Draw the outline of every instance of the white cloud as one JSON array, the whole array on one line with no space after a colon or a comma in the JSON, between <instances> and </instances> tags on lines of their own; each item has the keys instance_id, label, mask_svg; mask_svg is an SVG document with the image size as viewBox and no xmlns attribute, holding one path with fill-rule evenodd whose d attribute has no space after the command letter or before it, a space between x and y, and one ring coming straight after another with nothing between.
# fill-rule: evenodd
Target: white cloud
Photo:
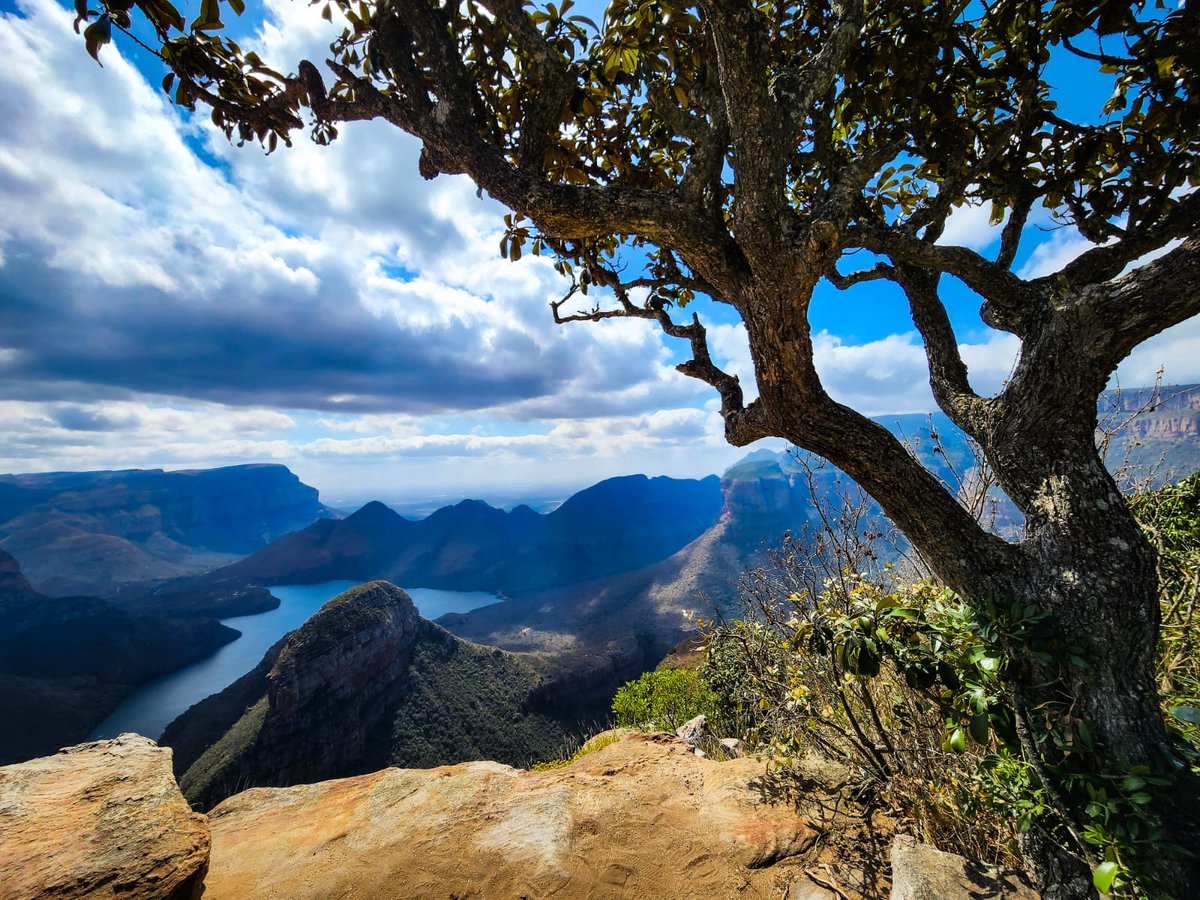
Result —
<instances>
[{"instance_id":1,"label":"white cloud","mask_svg":"<svg viewBox=\"0 0 1200 900\"><path fill-rule=\"evenodd\" d=\"M890 335L878 340L853 344L825 330L813 337L815 363L825 388L833 398L868 415L931 411L935 405L928 383L928 368L922 342L915 332ZM1019 351L1019 342L1014 336L990 331L981 342L960 344L960 351L969 369L973 387L984 395L997 392L1010 375ZM749 396L753 396L753 370L744 325L710 326L709 335L715 360L738 375Z\"/></svg>"},{"instance_id":2,"label":"white cloud","mask_svg":"<svg viewBox=\"0 0 1200 900\"><path fill-rule=\"evenodd\" d=\"M712 390L674 370L680 349L642 320L553 327L547 305L564 290L549 261L528 256L515 265L498 257L501 209L461 176L420 179L417 141L380 122L346 126L331 147L318 147L303 137L268 158L257 147L233 147L200 115L188 121L112 47L105 47L103 72L86 56L66 10L47 0L20 0L25 16L0 16L0 273L0 419L0 470L212 465L266 459L283 461L317 484L384 486L408 479L422 487L538 480L581 483L636 470L691 476L719 470L746 451L727 447ZM823 332L815 337L819 368L833 396L871 414L931 409L925 360L917 336L904 333L857 345ZM262 33L242 42L286 70L301 58L324 59L332 31L315 8L285 0L268 0ZM962 349L980 391L995 391L1012 367L1015 339L991 335ZM749 401L756 393L744 327L712 324L708 329L715 358L740 376ZM1129 358L1123 374L1197 360L1195 330L1184 330ZM952 215L942 240L983 250L997 239L984 208L963 207ZM1029 264L1041 264L1073 252L1058 235Z\"/></svg>"},{"instance_id":3,"label":"white cloud","mask_svg":"<svg viewBox=\"0 0 1200 900\"><path fill-rule=\"evenodd\" d=\"M937 242L942 245L953 245L966 247L978 251L983 251L999 240L1008 215L1007 210L1001 222L995 225L991 224L991 204L964 204L953 209Z\"/></svg>"}]
</instances>

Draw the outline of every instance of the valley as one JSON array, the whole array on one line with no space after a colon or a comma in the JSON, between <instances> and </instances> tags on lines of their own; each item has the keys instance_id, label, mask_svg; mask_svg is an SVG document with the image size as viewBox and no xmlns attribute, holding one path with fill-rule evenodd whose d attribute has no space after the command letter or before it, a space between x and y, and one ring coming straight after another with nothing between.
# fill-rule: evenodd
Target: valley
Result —
<instances>
[{"instance_id":1,"label":"valley","mask_svg":"<svg viewBox=\"0 0 1200 900\"><path fill-rule=\"evenodd\" d=\"M257 614L223 619L221 624L241 634L210 656L142 685L121 703L89 736L89 740L112 738L129 731L158 740L168 724L195 704L223 690L254 667L271 646L290 632L300 627L328 601L358 585L352 581L335 581L310 585L275 585L270 592L280 603L276 609ZM476 607L497 602L498 598L486 592L456 592L431 589L410 589L409 593L422 617L432 620L449 613L464 613Z\"/></svg>"},{"instance_id":2,"label":"valley","mask_svg":"<svg viewBox=\"0 0 1200 900\"><path fill-rule=\"evenodd\" d=\"M262 731L264 699L280 653L320 609L342 591L377 579L407 587L429 640L392 656L408 659L385 685L392 705L419 683L427 686L421 710L464 707L461 721L418 751L412 726L398 727L408 738L382 738L380 721L348 729L370 731L373 750L348 755L322 776L389 759L419 764L460 761L491 752L464 737L494 699L463 700L487 653L515 654L507 671L551 713L548 725L510 743L493 736L489 746L511 746L506 761L524 765L606 714L614 688L656 664L695 629L696 618L737 617L737 580L764 549L815 524L814 492L827 503L846 487L841 473L780 452L758 450L718 476L696 479L630 476L601 481L542 513L520 504L506 510L468 499L412 520L375 501L343 517L322 506L316 492L280 466L245 466L209 472L113 472L0 477L0 545L15 548L0 583L0 749L6 762L27 758L79 739L135 731L175 746L181 776L220 742ZM1162 472L1196 463L1200 391L1173 387L1112 444L1139 465ZM963 476L972 464L969 446L947 420L922 416L896 416L880 421L909 441L914 453L946 481ZM158 568L148 580L100 568L87 576L87 558L45 535L86 526L91 536L124 543L140 554L207 569L185 574ZM1114 406L1126 414L1147 405L1144 394L1126 391ZM49 595L71 584L97 588L92 597ZM260 750L250 771L299 772L264 765ZM41 575L40 587L24 576L26 561ZM213 775L194 780L212 798ZM459 640L483 650L448 652ZM474 675L451 676L455 659ZM187 553L162 554L167 539ZM61 567L45 562L62 553Z\"/></svg>"}]
</instances>

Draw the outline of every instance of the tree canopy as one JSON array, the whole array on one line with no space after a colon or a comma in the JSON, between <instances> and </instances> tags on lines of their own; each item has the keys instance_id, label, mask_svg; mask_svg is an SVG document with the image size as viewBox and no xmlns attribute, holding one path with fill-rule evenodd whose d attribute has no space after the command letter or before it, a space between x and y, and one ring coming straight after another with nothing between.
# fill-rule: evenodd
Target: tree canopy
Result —
<instances>
[{"instance_id":1,"label":"tree canopy","mask_svg":"<svg viewBox=\"0 0 1200 900\"><path fill-rule=\"evenodd\" d=\"M607 298L595 285L614 289L616 300L556 303L557 321L628 316L657 320L669 334L691 341L694 357L680 369L711 384L721 394L729 439L737 445L783 431L772 412L770 358L787 364L779 382L803 387L814 428L782 435L822 453L836 422L866 430L866 421L833 409L816 373L806 318L813 289L823 278L844 289L874 279L901 283L928 351L934 395L955 421L975 436L999 415L973 392L938 288L942 275L954 276L978 294L983 320L1026 341L1051 316L1096 322L1072 341L1090 391L1140 341L1196 312L1192 297L1108 285L1131 262L1193 232L1200 218L1197 15L1189 6L1167 12L1160 3L903 1L884 3L614 2L599 23L577 13L571 3L330 0L322 12L346 21L326 60L331 80L307 60L285 76L222 34L222 15L242 13L242 0L204 0L190 24L168 0L115 0L100 7L76 0L88 48L96 56L115 28L128 29L135 6L153 26L158 52L170 68L163 85L183 107L205 104L228 137L274 148L310 123L317 142L332 141L346 122L383 119L422 140L421 173L465 173L512 210L501 250L515 259L525 252L554 253L574 295ZM713 363L700 322L675 312L699 292L731 306L747 321L762 399L746 406L738 381ZM1029 218L1038 209L1095 245L1056 274L1026 281L1013 268ZM1060 114L1046 73L1054 53L1085 61L1114 85L1109 101L1080 121ZM939 242L949 214L964 204L987 204L1004 235L994 256ZM765 315L788 318L787 352L777 353L753 325Z\"/></svg>"}]
</instances>

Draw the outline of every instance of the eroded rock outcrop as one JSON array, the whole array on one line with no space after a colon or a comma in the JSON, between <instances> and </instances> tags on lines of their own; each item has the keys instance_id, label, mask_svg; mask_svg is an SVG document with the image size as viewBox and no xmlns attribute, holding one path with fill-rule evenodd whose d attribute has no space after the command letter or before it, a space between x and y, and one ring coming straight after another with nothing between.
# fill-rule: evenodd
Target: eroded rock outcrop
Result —
<instances>
[{"instance_id":1,"label":"eroded rock outcrop","mask_svg":"<svg viewBox=\"0 0 1200 900\"><path fill-rule=\"evenodd\" d=\"M975 898L1007 898L1011 900L1040 900L1041 895L1029 884L1027 878L1020 872L980 863L919 843L909 835L895 836L891 852L893 886L890 900L971 900Z\"/></svg>"},{"instance_id":2,"label":"eroded rock outcrop","mask_svg":"<svg viewBox=\"0 0 1200 900\"><path fill-rule=\"evenodd\" d=\"M140 736L128 734L118 738L71 747L55 755L0 768L0 896L8 900L70 900L74 898L127 898L131 900L193 900L200 896L209 860L210 842L206 818L190 810L172 776L170 751Z\"/></svg>"},{"instance_id":3,"label":"eroded rock outcrop","mask_svg":"<svg viewBox=\"0 0 1200 900\"><path fill-rule=\"evenodd\" d=\"M195 707L169 727L164 740L178 741L182 761L189 764L179 780L187 798L204 810L243 787L297 784L370 772L389 765L426 766L486 758L519 765L555 756L575 727L574 710L556 707L555 678L566 677L561 666L540 657L512 654L462 641L433 623L420 619L406 591L379 580L340 594L269 653L266 661L222 695Z\"/></svg>"},{"instance_id":4,"label":"eroded rock outcrop","mask_svg":"<svg viewBox=\"0 0 1200 900\"><path fill-rule=\"evenodd\" d=\"M214 852L204 900L239 900L246 897L482 897L671 898L777 897L795 870L780 861L795 862L811 851L819 834L788 802L771 802L763 782L765 764L746 759L719 763L698 758L682 742L665 735L629 734L564 768L547 772L527 772L488 761L424 770L391 769L364 776L290 788L250 790L229 798L210 813Z\"/></svg>"}]
</instances>

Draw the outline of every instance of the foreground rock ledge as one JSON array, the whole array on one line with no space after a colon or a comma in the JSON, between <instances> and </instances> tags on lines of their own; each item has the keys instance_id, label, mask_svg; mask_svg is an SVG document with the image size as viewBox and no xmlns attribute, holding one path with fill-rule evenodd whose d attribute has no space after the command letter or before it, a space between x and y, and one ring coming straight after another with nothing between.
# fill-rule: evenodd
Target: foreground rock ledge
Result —
<instances>
[{"instance_id":1,"label":"foreground rock ledge","mask_svg":"<svg viewBox=\"0 0 1200 900\"><path fill-rule=\"evenodd\" d=\"M68 900L82 897L169 900L193 900L201 895L211 847L205 817L191 811L177 788L172 772L171 752L142 737L128 733L116 739L74 746L48 757L0 768L0 896L6 900Z\"/></svg>"},{"instance_id":2,"label":"foreground rock ledge","mask_svg":"<svg viewBox=\"0 0 1200 900\"><path fill-rule=\"evenodd\" d=\"M390 769L368 775L290 788L252 789L229 798L209 813L214 845L204 900L239 900L243 898L414 897L500 898L504 897L641 898L779 897L789 875L773 864L809 851L818 834L786 804L765 805L762 790L763 764L749 759L718 763L697 758L685 744L664 735L630 734L560 770L531 773L488 761L424 770Z\"/></svg>"}]
</instances>

